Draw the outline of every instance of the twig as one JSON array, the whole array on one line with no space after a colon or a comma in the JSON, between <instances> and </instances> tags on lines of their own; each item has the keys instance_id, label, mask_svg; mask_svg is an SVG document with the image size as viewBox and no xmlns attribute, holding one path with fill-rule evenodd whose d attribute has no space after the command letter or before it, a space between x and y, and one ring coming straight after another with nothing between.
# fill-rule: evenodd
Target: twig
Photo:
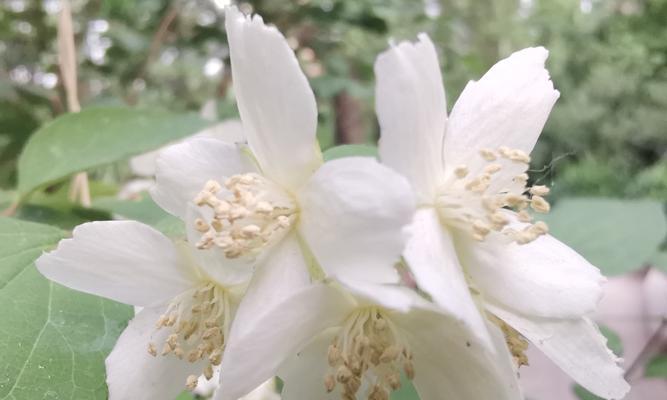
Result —
<instances>
[{"instance_id":1,"label":"twig","mask_svg":"<svg viewBox=\"0 0 667 400\"><path fill-rule=\"evenodd\" d=\"M68 111L74 113L79 112L81 108L78 96L77 79L77 62L71 11L69 1L62 1L62 9L59 17L58 26L58 54L59 64L67 101ZM69 199L73 202L79 201L85 207L90 207L91 202L87 172L80 172L72 178L70 185Z\"/></svg>"},{"instance_id":2,"label":"twig","mask_svg":"<svg viewBox=\"0 0 667 400\"><path fill-rule=\"evenodd\" d=\"M141 68L133 81L144 79L148 71L149 66L157 57L171 25L175 20L180 10L178 3L178 1L174 1L160 21L158 28L152 38L147 57ZM137 100L138 92L136 89L131 89L130 93L127 97L127 102L130 104L135 104Z\"/></svg>"}]
</instances>

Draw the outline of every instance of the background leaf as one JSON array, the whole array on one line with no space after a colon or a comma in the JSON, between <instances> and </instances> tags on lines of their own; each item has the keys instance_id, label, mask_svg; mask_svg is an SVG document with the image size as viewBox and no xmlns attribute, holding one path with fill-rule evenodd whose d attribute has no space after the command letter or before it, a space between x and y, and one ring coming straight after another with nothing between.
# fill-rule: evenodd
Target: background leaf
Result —
<instances>
[{"instance_id":1,"label":"background leaf","mask_svg":"<svg viewBox=\"0 0 667 400\"><path fill-rule=\"evenodd\" d=\"M23 195L42 185L58 180L77 172L116 161L157 148L163 145L193 134L211 124L192 114L177 114L161 110L149 109L134 109L119 107L94 107L76 113L63 115L48 123L33 134L23 150L18 162L18 192Z\"/></svg>"},{"instance_id":2,"label":"background leaf","mask_svg":"<svg viewBox=\"0 0 667 400\"><path fill-rule=\"evenodd\" d=\"M657 356L650 360L646 367L645 372L645 376L650 377L667 378L667 355L663 354Z\"/></svg>"},{"instance_id":3,"label":"background leaf","mask_svg":"<svg viewBox=\"0 0 667 400\"><path fill-rule=\"evenodd\" d=\"M602 270L605 275L617 275L637 269L655 253L667 232L667 227L661 202L646 200L620 200L600 198L571 198L560 200L549 214L545 215L542 219L547 222L551 233L577 251Z\"/></svg>"},{"instance_id":4,"label":"background leaf","mask_svg":"<svg viewBox=\"0 0 667 400\"><path fill-rule=\"evenodd\" d=\"M46 280L34 267L34 260L45 250L54 246L66 234L59 229L45 225L5 218L0 218L0 295L2 307L2 325L0 329L0 352L2 359L0 366L0 398L21 400L44 399L107 399L104 369L104 360L133 312L130 307L89 295L76 292Z\"/></svg>"},{"instance_id":5,"label":"background leaf","mask_svg":"<svg viewBox=\"0 0 667 400\"><path fill-rule=\"evenodd\" d=\"M344 145L341 145L330 148L323 153L323 157L325 161L327 161L339 158L354 156L369 156L373 157L378 158L378 151L377 147L371 145L357 144L348 144Z\"/></svg>"}]
</instances>

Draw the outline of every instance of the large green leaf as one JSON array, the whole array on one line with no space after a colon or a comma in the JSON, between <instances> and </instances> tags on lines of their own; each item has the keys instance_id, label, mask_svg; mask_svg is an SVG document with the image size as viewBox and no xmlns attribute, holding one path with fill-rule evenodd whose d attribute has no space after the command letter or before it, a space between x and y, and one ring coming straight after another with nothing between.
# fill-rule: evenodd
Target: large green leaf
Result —
<instances>
[{"instance_id":1,"label":"large green leaf","mask_svg":"<svg viewBox=\"0 0 667 400\"><path fill-rule=\"evenodd\" d=\"M552 234L573 248L602 270L605 275L617 275L637 269L653 255L664 238L667 231L667 227L661 203L647 200L620 200L600 198L582 198L578 199L564 199L559 202L552 212L543 218L548 224Z\"/></svg>"},{"instance_id":2,"label":"large green leaf","mask_svg":"<svg viewBox=\"0 0 667 400\"><path fill-rule=\"evenodd\" d=\"M5 218L0 218L0 298L2 322L0 326L0 399L30 400L35 399L107 399L103 361L132 314L132 308L93 296L76 292L46 280L34 267L34 261L43 251L52 247L66 235L61 230L45 225Z\"/></svg>"},{"instance_id":3,"label":"large green leaf","mask_svg":"<svg viewBox=\"0 0 667 400\"><path fill-rule=\"evenodd\" d=\"M183 115L160 110L148 109L135 109L119 107L96 107L87 109L79 113L66 114L45 125L33 134L23 150L18 163L18 191L23 195L42 185L58 180L75 172L85 170L116 161L157 148L165 144L197 132L210 123L194 115L188 114Z\"/></svg>"}]
</instances>

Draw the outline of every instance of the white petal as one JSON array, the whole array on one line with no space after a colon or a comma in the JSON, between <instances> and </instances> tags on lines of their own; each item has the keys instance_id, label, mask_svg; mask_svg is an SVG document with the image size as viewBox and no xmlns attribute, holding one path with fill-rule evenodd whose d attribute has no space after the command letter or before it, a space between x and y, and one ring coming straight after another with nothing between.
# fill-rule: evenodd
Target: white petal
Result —
<instances>
[{"instance_id":1,"label":"white petal","mask_svg":"<svg viewBox=\"0 0 667 400\"><path fill-rule=\"evenodd\" d=\"M534 344L562 369L581 385L593 393L606 399L622 399L630 388L623 378L623 370L616 364L620 361L606 346L606 339L599 331L593 322L589 318L567 319L552 319L528 317L522 316L500 307L489 307L490 311L510 325Z\"/></svg>"},{"instance_id":2,"label":"white petal","mask_svg":"<svg viewBox=\"0 0 667 400\"><path fill-rule=\"evenodd\" d=\"M192 364L184 360L180 360L174 356L151 356L148 352L148 343L154 343L159 350L171 331L167 329L155 330L155 324L161 313L154 309L145 308L129 324L119 338L113 350L106 360L107 381L110 400L140 399L145 400L157 400L172 399L185 389L186 377L192 374L199 375L203 366L199 363Z\"/></svg>"},{"instance_id":3,"label":"white petal","mask_svg":"<svg viewBox=\"0 0 667 400\"><path fill-rule=\"evenodd\" d=\"M282 302L274 303L267 301L262 308L255 310L258 315L251 324L246 324L241 335L235 328L239 320L235 320L223 358L221 377L222 385L215 398L217 400L233 400L247 393L270 377L275 375L280 365L291 356L307 345L316 335L330 327L339 325L353 309L355 303L340 290L324 284L316 284L294 292L292 296ZM326 362L326 354L322 354L322 362Z\"/></svg>"},{"instance_id":4,"label":"white petal","mask_svg":"<svg viewBox=\"0 0 667 400\"><path fill-rule=\"evenodd\" d=\"M226 27L229 43L234 89L239 110L248 142L259 162L265 175L290 188L297 188L322 162L316 138L317 110L314 95L293 53L282 34L274 27L266 26L260 16L249 17L242 14L234 6L226 9Z\"/></svg>"},{"instance_id":5,"label":"white petal","mask_svg":"<svg viewBox=\"0 0 667 400\"><path fill-rule=\"evenodd\" d=\"M254 319L260 317L261 311L266 309L268 304L274 304L283 301L296 291L310 285L310 277L305 259L296 236L293 232L280 241L258 261L254 275L239 307L234 320L233 329L242 330L251 327L254 323Z\"/></svg>"},{"instance_id":6,"label":"white petal","mask_svg":"<svg viewBox=\"0 0 667 400\"><path fill-rule=\"evenodd\" d=\"M604 280L599 271L573 250L548 234L528 244L521 245L496 241L491 238L481 243L467 237L460 237L457 243L460 261L474 283L486 298L493 302L503 305L525 315L548 317L577 317L589 314L595 310L602 293L601 286Z\"/></svg>"},{"instance_id":7,"label":"white petal","mask_svg":"<svg viewBox=\"0 0 667 400\"><path fill-rule=\"evenodd\" d=\"M381 282L398 282L398 276L393 266L398 260L406 239L403 228L410 220L414 211L414 198L409 185L405 178L371 158L349 157L331 161L322 166L298 195L301 208L300 231L320 264L327 274L346 280L361 280Z\"/></svg>"},{"instance_id":8,"label":"white petal","mask_svg":"<svg viewBox=\"0 0 667 400\"><path fill-rule=\"evenodd\" d=\"M436 312L423 309L415 309L405 314L394 313L391 317L403 334L407 337L414 356L415 378L413 382L421 400L462 399L488 399L501 400L522 398L512 369L506 370L508 357L505 350L504 357L499 360L496 355L489 353L486 348L465 325L456 320Z\"/></svg>"},{"instance_id":9,"label":"white petal","mask_svg":"<svg viewBox=\"0 0 667 400\"><path fill-rule=\"evenodd\" d=\"M148 306L168 301L189 288L196 282L195 272L186 266L173 243L161 233L146 225L133 221L106 221L85 223L74 228L72 239L61 240L56 250L41 256L36 262L36 266L44 276L69 288L137 306Z\"/></svg>"},{"instance_id":10,"label":"white petal","mask_svg":"<svg viewBox=\"0 0 667 400\"><path fill-rule=\"evenodd\" d=\"M151 194L155 202L168 212L183 219L186 215L187 206L203 188L207 181L213 179L223 183L226 177L236 174L256 171L251 161L240 150L237 146L217 139L198 137L170 146L162 151L157 161L156 186L152 189Z\"/></svg>"},{"instance_id":11,"label":"white petal","mask_svg":"<svg viewBox=\"0 0 667 400\"><path fill-rule=\"evenodd\" d=\"M318 335L307 345L291 357L282 365L278 371L278 376L284 381L284 385L281 395L281 400L303 400L308 399L337 400L341 398L341 394L337 389L330 393L325 392L324 379L329 369L328 363L326 359L329 346L339 329L335 328L326 331ZM341 385L336 385L338 389Z\"/></svg>"},{"instance_id":12,"label":"white petal","mask_svg":"<svg viewBox=\"0 0 667 400\"><path fill-rule=\"evenodd\" d=\"M429 208L417 210L411 226L412 234L403 255L413 273L419 287L430 295L436 304L449 313L463 320L489 348L492 348L491 339L486 328L486 323L472 297L457 257L451 235L441 224L435 209Z\"/></svg>"},{"instance_id":13,"label":"white petal","mask_svg":"<svg viewBox=\"0 0 667 400\"><path fill-rule=\"evenodd\" d=\"M524 49L497 63L478 81L470 81L453 107L448 124L443 146L444 160L448 170L462 164L468 164L471 176L485 165L483 158L478 153L481 148L495 149L503 145L530 153L559 94L554 88L544 64L548 54L546 49L539 47ZM516 163L511 168L516 176L521 165ZM508 172L508 179L513 175Z\"/></svg>"},{"instance_id":14,"label":"white petal","mask_svg":"<svg viewBox=\"0 0 667 400\"><path fill-rule=\"evenodd\" d=\"M381 129L381 138L379 144L382 162L409 178L421 201L430 202L434 201L436 187L443 179L442 145L447 117L445 95L436 51L427 34L420 34L416 43L403 42L379 55L375 64L376 86L376 108Z\"/></svg>"}]
</instances>

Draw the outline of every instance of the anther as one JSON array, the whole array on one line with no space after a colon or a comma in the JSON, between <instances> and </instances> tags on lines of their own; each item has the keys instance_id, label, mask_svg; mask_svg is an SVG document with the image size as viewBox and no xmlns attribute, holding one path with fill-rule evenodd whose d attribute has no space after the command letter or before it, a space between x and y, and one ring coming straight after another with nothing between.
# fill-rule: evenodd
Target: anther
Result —
<instances>
[{"instance_id":1,"label":"anther","mask_svg":"<svg viewBox=\"0 0 667 400\"><path fill-rule=\"evenodd\" d=\"M465 165L460 165L455 168L454 171L455 176L460 179L466 177L469 171L467 166Z\"/></svg>"},{"instance_id":2,"label":"anther","mask_svg":"<svg viewBox=\"0 0 667 400\"><path fill-rule=\"evenodd\" d=\"M530 202L531 208L533 208L536 212L543 213L548 213L550 209L550 206L548 202L542 197L538 195L533 195Z\"/></svg>"},{"instance_id":3,"label":"anther","mask_svg":"<svg viewBox=\"0 0 667 400\"><path fill-rule=\"evenodd\" d=\"M547 186L541 185L535 185L530 188L529 192L533 195L541 196L545 196L549 194L550 190Z\"/></svg>"},{"instance_id":4,"label":"anther","mask_svg":"<svg viewBox=\"0 0 667 400\"><path fill-rule=\"evenodd\" d=\"M335 388L336 382L336 380L333 375L329 374L325 377L324 381L324 385L326 389L327 393L331 393Z\"/></svg>"},{"instance_id":5,"label":"anther","mask_svg":"<svg viewBox=\"0 0 667 400\"><path fill-rule=\"evenodd\" d=\"M494 161L498 158L496 154L493 150L486 148L479 150L479 153L482 157L483 158L488 161Z\"/></svg>"},{"instance_id":6,"label":"anther","mask_svg":"<svg viewBox=\"0 0 667 400\"><path fill-rule=\"evenodd\" d=\"M157 357L157 352L154 342L153 344L152 342L148 344L148 348L147 350L149 354L155 357L156 355Z\"/></svg>"},{"instance_id":7,"label":"anther","mask_svg":"<svg viewBox=\"0 0 667 400\"><path fill-rule=\"evenodd\" d=\"M198 377L194 375L189 375L186 380L186 388L191 391L195 391L193 390L196 389L198 381Z\"/></svg>"},{"instance_id":8,"label":"anther","mask_svg":"<svg viewBox=\"0 0 667 400\"><path fill-rule=\"evenodd\" d=\"M502 165L501 164L493 163L495 164L491 164L487 165L484 169L484 172L490 174L494 174L498 172L502 169Z\"/></svg>"}]
</instances>

